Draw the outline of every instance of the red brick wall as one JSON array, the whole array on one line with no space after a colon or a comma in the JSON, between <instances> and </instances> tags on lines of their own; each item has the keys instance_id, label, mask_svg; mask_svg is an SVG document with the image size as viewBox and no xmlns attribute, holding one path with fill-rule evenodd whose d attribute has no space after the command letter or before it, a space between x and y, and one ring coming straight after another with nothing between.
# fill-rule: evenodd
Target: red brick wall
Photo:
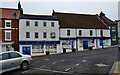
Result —
<instances>
[{"instance_id":1,"label":"red brick wall","mask_svg":"<svg viewBox=\"0 0 120 75\"><path fill-rule=\"evenodd\" d=\"M11 20L11 28L14 28L12 29L3 29L2 32L2 41L5 41L5 30L11 30L11 41L17 43L18 43L19 39L19 27L18 29L19 25L19 20ZM2 28L5 28L5 21L3 19L2 24ZM16 28L16 29L15 30L15 28Z\"/></svg>"}]
</instances>

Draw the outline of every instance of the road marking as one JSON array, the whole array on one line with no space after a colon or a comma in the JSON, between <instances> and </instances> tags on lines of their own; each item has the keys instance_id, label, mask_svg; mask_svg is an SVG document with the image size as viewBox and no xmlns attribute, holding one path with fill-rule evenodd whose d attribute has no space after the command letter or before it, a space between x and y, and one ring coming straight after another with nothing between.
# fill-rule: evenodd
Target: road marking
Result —
<instances>
[{"instance_id":1,"label":"road marking","mask_svg":"<svg viewBox=\"0 0 120 75\"><path fill-rule=\"evenodd\" d=\"M68 72L59 71L46 69L35 68L33 69L39 70L51 72L59 73L63 73L68 74Z\"/></svg>"},{"instance_id":2,"label":"road marking","mask_svg":"<svg viewBox=\"0 0 120 75\"><path fill-rule=\"evenodd\" d=\"M84 59L82 62L86 62L87 60Z\"/></svg>"},{"instance_id":3,"label":"road marking","mask_svg":"<svg viewBox=\"0 0 120 75\"><path fill-rule=\"evenodd\" d=\"M62 60L60 61L64 61L66 60Z\"/></svg>"},{"instance_id":4,"label":"road marking","mask_svg":"<svg viewBox=\"0 0 120 75\"><path fill-rule=\"evenodd\" d=\"M39 68L42 68L46 66L46 65L42 66Z\"/></svg>"},{"instance_id":5,"label":"road marking","mask_svg":"<svg viewBox=\"0 0 120 75\"><path fill-rule=\"evenodd\" d=\"M46 60L51 60L49 59L43 59Z\"/></svg>"},{"instance_id":6,"label":"road marking","mask_svg":"<svg viewBox=\"0 0 120 75\"><path fill-rule=\"evenodd\" d=\"M51 64L56 64L58 62L54 62Z\"/></svg>"},{"instance_id":7,"label":"road marking","mask_svg":"<svg viewBox=\"0 0 120 75\"><path fill-rule=\"evenodd\" d=\"M96 66L101 67L107 67L109 65L103 64L95 64Z\"/></svg>"},{"instance_id":8,"label":"road marking","mask_svg":"<svg viewBox=\"0 0 120 75\"><path fill-rule=\"evenodd\" d=\"M25 71L21 72L24 73L31 71L29 70L27 70Z\"/></svg>"},{"instance_id":9,"label":"road marking","mask_svg":"<svg viewBox=\"0 0 120 75\"><path fill-rule=\"evenodd\" d=\"M64 70L66 71L66 72L70 70L72 68L68 68Z\"/></svg>"},{"instance_id":10,"label":"road marking","mask_svg":"<svg viewBox=\"0 0 120 75\"><path fill-rule=\"evenodd\" d=\"M79 63L78 63L74 66L79 66Z\"/></svg>"}]
</instances>

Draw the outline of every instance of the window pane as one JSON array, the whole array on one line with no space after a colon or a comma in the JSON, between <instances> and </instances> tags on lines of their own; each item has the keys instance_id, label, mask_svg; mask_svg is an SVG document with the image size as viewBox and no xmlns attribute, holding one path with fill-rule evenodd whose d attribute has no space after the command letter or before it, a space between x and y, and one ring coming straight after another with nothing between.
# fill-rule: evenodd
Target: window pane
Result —
<instances>
[{"instance_id":1,"label":"window pane","mask_svg":"<svg viewBox=\"0 0 120 75\"><path fill-rule=\"evenodd\" d=\"M26 21L26 26L29 26L29 21Z\"/></svg>"},{"instance_id":2,"label":"window pane","mask_svg":"<svg viewBox=\"0 0 120 75\"><path fill-rule=\"evenodd\" d=\"M46 22L43 22L43 26L46 26Z\"/></svg>"},{"instance_id":3,"label":"window pane","mask_svg":"<svg viewBox=\"0 0 120 75\"><path fill-rule=\"evenodd\" d=\"M94 35L93 34L92 30L90 30L90 36Z\"/></svg>"},{"instance_id":4,"label":"window pane","mask_svg":"<svg viewBox=\"0 0 120 75\"><path fill-rule=\"evenodd\" d=\"M30 38L30 33L28 32L26 32L26 38Z\"/></svg>"},{"instance_id":5,"label":"window pane","mask_svg":"<svg viewBox=\"0 0 120 75\"><path fill-rule=\"evenodd\" d=\"M10 39L10 32L6 32L6 39Z\"/></svg>"},{"instance_id":6,"label":"window pane","mask_svg":"<svg viewBox=\"0 0 120 75\"><path fill-rule=\"evenodd\" d=\"M79 30L79 36L83 35L82 34L82 32L83 31Z\"/></svg>"},{"instance_id":7,"label":"window pane","mask_svg":"<svg viewBox=\"0 0 120 75\"><path fill-rule=\"evenodd\" d=\"M35 38L38 38L38 32L35 32Z\"/></svg>"},{"instance_id":8,"label":"window pane","mask_svg":"<svg viewBox=\"0 0 120 75\"><path fill-rule=\"evenodd\" d=\"M10 27L10 22L6 22L6 27Z\"/></svg>"},{"instance_id":9,"label":"window pane","mask_svg":"<svg viewBox=\"0 0 120 75\"><path fill-rule=\"evenodd\" d=\"M43 38L47 38L47 33L45 32L43 32Z\"/></svg>"},{"instance_id":10,"label":"window pane","mask_svg":"<svg viewBox=\"0 0 120 75\"><path fill-rule=\"evenodd\" d=\"M54 22L51 22L51 26L54 27Z\"/></svg>"},{"instance_id":11,"label":"window pane","mask_svg":"<svg viewBox=\"0 0 120 75\"><path fill-rule=\"evenodd\" d=\"M36 20L35 25L36 26L38 26L38 22Z\"/></svg>"},{"instance_id":12,"label":"window pane","mask_svg":"<svg viewBox=\"0 0 120 75\"><path fill-rule=\"evenodd\" d=\"M70 30L67 30L67 36L70 36Z\"/></svg>"}]
</instances>

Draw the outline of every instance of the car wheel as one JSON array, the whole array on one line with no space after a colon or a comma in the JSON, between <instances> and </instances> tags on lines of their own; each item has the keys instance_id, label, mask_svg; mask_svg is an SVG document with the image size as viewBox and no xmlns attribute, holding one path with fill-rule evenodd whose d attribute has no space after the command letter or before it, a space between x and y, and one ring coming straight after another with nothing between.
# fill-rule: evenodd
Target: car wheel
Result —
<instances>
[{"instance_id":1,"label":"car wheel","mask_svg":"<svg viewBox=\"0 0 120 75\"><path fill-rule=\"evenodd\" d=\"M29 65L27 61L23 61L25 62L22 62L21 67L22 70L25 70L29 68Z\"/></svg>"}]
</instances>

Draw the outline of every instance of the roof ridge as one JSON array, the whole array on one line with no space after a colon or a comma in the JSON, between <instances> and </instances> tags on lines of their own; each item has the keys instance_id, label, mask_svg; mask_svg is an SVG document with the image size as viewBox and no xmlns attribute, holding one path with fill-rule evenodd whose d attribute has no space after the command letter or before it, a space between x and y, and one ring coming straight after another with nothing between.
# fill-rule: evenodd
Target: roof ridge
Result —
<instances>
[{"instance_id":1,"label":"roof ridge","mask_svg":"<svg viewBox=\"0 0 120 75\"><path fill-rule=\"evenodd\" d=\"M19 9L13 8L0 8L0 9L11 10L17 10Z\"/></svg>"},{"instance_id":2,"label":"roof ridge","mask_svg":"<svg viewBox=\"0 0 120 75\"><path fill-rule=\"evenodd\" d=\"M27 16L43 16L54 17L51 15L42 15L30 14L22 14L21 17L22 15Z\"/></svg>"},{"instance_id":3,"label":"roof ridge","mask_svg":"<svg viewBox=\"0 0 120 75\"><path fill-rule=\"evenodd\" d=\"M96 14L83 14L77 13L73 13L61 12L55 12L57 15L57 13L60 14L58 13L62 14L66 14L77 15L83 15L88 16L86 15L91 16L96 16Z\"/></svg>"}]
</instances>

